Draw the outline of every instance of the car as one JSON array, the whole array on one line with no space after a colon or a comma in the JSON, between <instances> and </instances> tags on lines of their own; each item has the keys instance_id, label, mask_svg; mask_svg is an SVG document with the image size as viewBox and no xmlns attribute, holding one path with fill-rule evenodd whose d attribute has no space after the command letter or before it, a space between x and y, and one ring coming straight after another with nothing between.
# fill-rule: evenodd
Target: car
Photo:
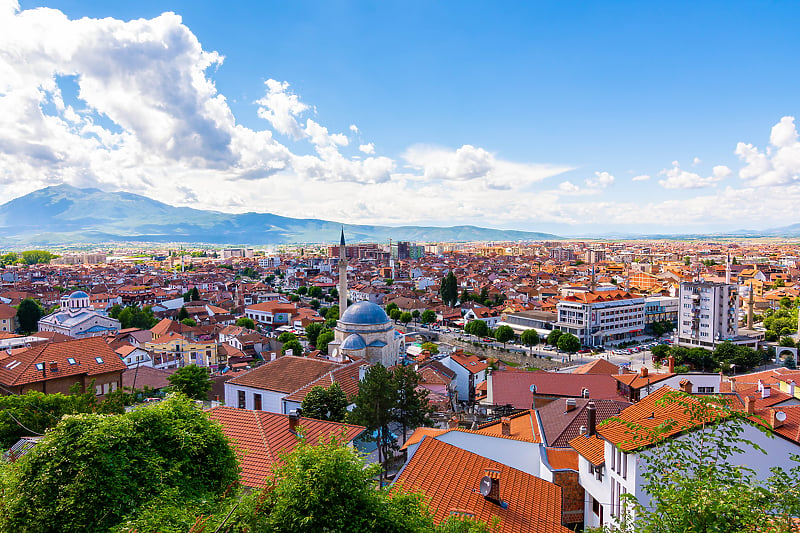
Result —
<instances>
[{"instance_id":1,"label":"car","mask_svg":"<svg viewBox=\"0 0 800 533\"><path fill-rule=\"evenodd\" d=\"M486 343L489 343L493 341L493 339L489 338L483 338L482 341Z\"/></svg>"},{"instance_id":2,"label":"car","mask_svg":"<svg viewBox=\"0 0 800 533\"><path fill-rule=\"evenodd\" d=\"M591 351L591 349L587 348L583 348L579 350L578 349L578 353L590 353Z\"/></svg>"}]
</instances>

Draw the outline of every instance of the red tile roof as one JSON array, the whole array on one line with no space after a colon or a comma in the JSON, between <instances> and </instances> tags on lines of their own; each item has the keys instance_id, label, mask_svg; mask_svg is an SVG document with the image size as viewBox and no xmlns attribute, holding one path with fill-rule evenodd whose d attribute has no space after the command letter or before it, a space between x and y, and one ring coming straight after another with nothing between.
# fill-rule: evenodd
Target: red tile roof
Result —
<instances>
[{"instance_id":1,"label":"red tile roof","mask_svg":"<svg viewBox=\"0 0 800 533\"><path fill-rule=\"evenodd\" d=\"M450 356L452 360L460 365L472 373L476 374L486 369L488 365L485 361L483 361L474 355L462 355L454 353Z\"/></svg>"},{"instance_id":2,"label":"red tile roof","mask_svg":"<svg viewBox=\"0 0 800 533\"><path fill-rule=\"evenodd\" d=\"M340 367L338 363L324 360L292 356L284 356L269 362L243 375L230 380L229 383L278 392L291 393L300 389L320 378L325 374Z\"/></svg>"},{"instance_id":3,"label":"red tile roof","mask_svg":"<svg viewBox=\"0 0 800 533\"><path fill-rule=\"evenodd\" d=\"M223 431L232 442L238 453L241 467L241 483L248 487L264 487L266 478L270 473L273 465L279 461L281 454L292 450L298 442L298 436L290 430L288 415L259 411L247 410L221 406L207 411L211 419L221 423ZM314 444L322 438L344 434L345 441L350 442L365 430L365 427L306 418L301 418L298 426L302 428L307 442Z\"/></svg>"},{"instance_id":4,"label":"red tile roof","mask_svg":"<svg viewBox=\"0 0 800 533\"><path fill-rule=\"evenodd\" d=\"M584 387L589 390L589 394L592 399L618 399L617 382L612 376L588 374L582 375L541 371L532 372L494 371L492 375L493 402L496 406L509 404L517 408L525 409L531 407L532 401L531 385L536 385L536 396L571 397L581 398Z\"/></svg>"},{"instance_id":5,"label":"red tile roof","mask_svg":"<svg viewBox=\"0 0 800 533\"><path fill-rule=\"evenodd\" d=\"M521 471L432 438L425 438L399 474L395 485L410 491L420 491L428 496L430 509L433 513L435 522L440 523L455 513L465 513L489 524L495 516L501 520L495 531L506 533L566 533L570 531L561 525L561 490L558 486ZM478 490L482 478L487 475L487 470L499 472L500 486L500 500L507 503L506 509L484 498Z\"/></svg>"},{"instance_id":6,"label":"red tile roof","mask_svg":"<svg viewBox=\"0 0 800 533\"><path fill-rule=\"evenodd\" d=\"M600 358L585 364L573 370L571 374L605 374L610 375L619 374L619 366L604 359Z\"/></svg>"},{"instance_id":7,"label":"red tile roof","mask_svg":"<svg viewBox=\"0 0 800 533\"><path fill-rule=\"evenodd\" d=\"M577 451L571 448L555 448L549 447L545 449L547 457L547 461L553 470L565 469L578 470L578 455Z\"/></svg>"}]
</instances>

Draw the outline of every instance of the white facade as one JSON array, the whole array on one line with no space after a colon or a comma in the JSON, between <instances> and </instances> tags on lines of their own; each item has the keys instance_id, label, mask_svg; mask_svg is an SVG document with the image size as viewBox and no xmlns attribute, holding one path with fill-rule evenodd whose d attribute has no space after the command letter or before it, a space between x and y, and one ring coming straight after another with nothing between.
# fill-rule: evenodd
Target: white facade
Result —
<instances>
[{"instance_id":1,"label":"white facade","mask_svg":"<svg viewBox=\"0 0 800 533\"><path fill-rule=\"evenodd\" d=\"M557 305L557 321L553 326L565 333L570 333L580 339L583 345L592 346L600 346L609 341L623 340L641 334L645 326L644 315L645 299L636 297L602 298L592 301L588 298L580 295L559 301Z\"/></svg>"},{"instance_id":2,"label":"white facade","mask_svg":"<svg viewBox=\"0 0 800 533\"><path fill-rule=\"evenodd\" d=\"M717 344L727 340L735 341L738 334L738 289L736 285L732 284L705 282L685 282L680 285L679 299L678 336L677 341L678 345L689 347L702 347L713 349Z\"/></svg>"},{"instance_id":3,"label":"white facade","mask_svg":"<svg viewBox=\"0 0 800 533\"><path fill-rule=\"evenodd\" d=\"M226 382L224 386L225 394L225 406L234 407L252 410L257 409L260 400L260 406L259 410L277 413L284 413L282 400L288 394L279 392L245 386Z\"/></svg>"},{"instance_id":4,"label":"white facade","mask_svg":"<svg viewBox=\"0 0 800 533\"><path fill-rule=\"evenodd\" d=\"M89 295L82 291L77 291L67 296L61 298L61 309L40 319L38 323L38 331L59 333L75 338L82 338L116 333L120 331L121 325L118 320L103 315L97 312L91 307Z\"/></svg>"}]
</instances>

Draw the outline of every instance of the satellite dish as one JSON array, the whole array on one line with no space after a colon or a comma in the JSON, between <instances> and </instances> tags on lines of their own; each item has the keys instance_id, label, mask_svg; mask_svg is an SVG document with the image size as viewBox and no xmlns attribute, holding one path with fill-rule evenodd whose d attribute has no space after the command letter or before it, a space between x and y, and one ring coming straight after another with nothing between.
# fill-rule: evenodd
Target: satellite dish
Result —
<instances>
[{"instance_id":1,"label":"satellite dish","mask_svg":"<svg viewBox=\"0 0 800 533\"><path fill-rule=\"evenodd\" d=\"M536 385L535 384L531 384L533 385L530 385L529 390L531 393L535 393L537 389Z\"/></svg>"},{"instance_id":2,"label":"satellite dish","mask_svg":"<svg viewBox=\"0 0 800 533\"><path fill-rule=\"evenodd\" d=\"M488 497L490 493L492 486L492 480L490 476L485 476L481 479L480 486L480 492L484 497Z\"/></svg>"},{"instance_id":3,"label":"satellite dish","mask_svg":"<svg viewBox=\"0 0 800 533\"><path fill-rule=\"evenodd\" d=\"M786 413L782 411L779 411L775 413L775 417L779 422L783 422L785 421L787 417Z\"/></svg>"}]
</instances>

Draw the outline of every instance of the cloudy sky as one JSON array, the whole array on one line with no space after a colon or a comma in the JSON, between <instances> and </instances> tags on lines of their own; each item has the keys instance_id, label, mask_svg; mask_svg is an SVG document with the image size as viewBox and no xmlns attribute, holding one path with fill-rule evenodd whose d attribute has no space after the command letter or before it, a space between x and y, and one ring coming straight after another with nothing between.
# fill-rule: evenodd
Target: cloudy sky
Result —
<instances>
[{"instance_id":1,"label":"cloudy sky","mask_svg":"<svg viewBox=\"0 0 800 533\"><path fill-rule=\"evenodd\" d=\"M40 188L60 183L134 192L174 205L233 212L253 211L354 223L451 225L460 224L582 235L610 232L703 232L769 228L800 222L794 206L800 205L800 145L795 117L800 111L799 2L633 2L430 2L262 1L258 2L152 1L0 1L0 204Z\"/></svg>"}]
</instances>

